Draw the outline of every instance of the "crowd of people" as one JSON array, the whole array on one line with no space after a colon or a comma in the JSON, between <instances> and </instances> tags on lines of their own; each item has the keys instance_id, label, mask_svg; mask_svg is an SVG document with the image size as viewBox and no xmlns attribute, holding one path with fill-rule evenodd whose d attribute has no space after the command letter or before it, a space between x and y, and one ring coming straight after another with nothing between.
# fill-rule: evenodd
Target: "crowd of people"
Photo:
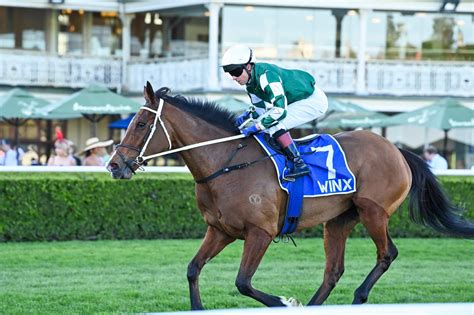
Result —
<instances>
[{"instance_id":1,"label":"crowd of people","mask_svg":"<svg viewBox=\"0 0 474 315\"><path fill-rule=\"evenodd\" d=\"M59 166L104 166L108 160L109 156L107 148L112 145L113 140L100 141L98 137L93 137L87 140L84 148L81 152L77 154L75 144L71 141L65 138L60 128L56 128L56 139L54 142L54 150L50 157L46 160L45 156L40 156L35 145L28 145L26 153L20 146L16 146L8 139L0 139L0 166L38 165Z\"/></svg>"},{"instance_id":2,"label":"crowd of people","mask_svg":"<svg viewBox=\"0 0 474 315\"><path fill-rule=\"evenodd\" d=\"M59 135L54 144L54 152L47 161L41 158L35 145L29 145L26 152L20 147L15 147L9 139L0 139L0 166L37 165L62 166L104 166L108 160L109 154L107 148L112 145L113 140L100 141L97 137L90 138L85 143L85 148L77 156L75 143ZM437 149L433 146L429 146L424 149L422 157L426 162L430 168L439 170L448 169L448 163L446 159L439 154Z\"/></svg>"}]
</instances>

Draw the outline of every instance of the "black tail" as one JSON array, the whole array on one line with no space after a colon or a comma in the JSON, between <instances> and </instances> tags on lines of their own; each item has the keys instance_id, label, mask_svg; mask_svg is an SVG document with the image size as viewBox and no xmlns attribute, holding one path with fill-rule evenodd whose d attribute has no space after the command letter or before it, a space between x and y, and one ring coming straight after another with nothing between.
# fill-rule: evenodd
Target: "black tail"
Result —
<instances>
[{"instance_id":1,"label":"black tail","mask_svg":"<svg viewBox=\"0 0 474 315\"><path fill-rule=\"evenodd\" d=\"M409 166L412 173L412 184L410 192L410 200L409 205L410 217L413 222L428 226L439 232L454 236L469 238L474 238L474 224L464 219L458 214L463 210L453 205L442 188L436 177L422 159L416 155L406 150L400 149Z\"/></svg>"}]
</instances>

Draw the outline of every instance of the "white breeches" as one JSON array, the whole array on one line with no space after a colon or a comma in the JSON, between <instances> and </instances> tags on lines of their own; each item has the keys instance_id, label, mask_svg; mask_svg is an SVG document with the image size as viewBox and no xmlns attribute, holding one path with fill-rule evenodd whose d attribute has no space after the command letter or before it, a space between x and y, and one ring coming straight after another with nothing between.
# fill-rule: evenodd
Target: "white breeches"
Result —
<instances>
[{"instance_id":1,"label":"white breeches","mask_svg":"<svg viewBox=\"0 0 474 315\"><path fill-rule=\"evenodd\" d=\"M279 130L283 129L288 130L321 117L328 110L328 101L326 95L322 90L315 86L315 90L312 95L305 99L292 103L288 105L286 117L277 124L263 131L272 135Z\"/></svg>"}]
</instances>

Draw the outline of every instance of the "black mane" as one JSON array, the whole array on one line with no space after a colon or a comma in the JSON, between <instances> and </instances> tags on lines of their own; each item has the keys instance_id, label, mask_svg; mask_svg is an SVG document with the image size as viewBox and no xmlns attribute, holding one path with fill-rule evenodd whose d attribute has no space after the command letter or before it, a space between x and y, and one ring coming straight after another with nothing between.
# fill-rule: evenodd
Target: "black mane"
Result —
<instances>
[{"instance_id":1,"label":"black mane","mask_svg":"<svg viewBox=\"0 0 474 315\"><path fill-rule=\"evenodd\" d=\"M180 109L200 118L205 121L224 130L228 131L235 134L239 134L240 133L238 129L234 124L235 114L213 102L194 98L189 98L179 95L174 96L168 95L170 89L164 86L155 92L155 96Z\"/></svg>"}]
</instances>

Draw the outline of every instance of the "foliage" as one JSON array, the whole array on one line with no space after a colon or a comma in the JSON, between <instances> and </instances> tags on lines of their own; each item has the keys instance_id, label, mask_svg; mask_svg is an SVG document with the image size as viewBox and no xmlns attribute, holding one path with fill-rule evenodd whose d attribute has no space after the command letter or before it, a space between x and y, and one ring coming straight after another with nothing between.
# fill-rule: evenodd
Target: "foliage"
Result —
<instances>
[{"instance_id":1,"label":"foliage","mask_svg":"<svg viewBox=\"0 0 474 315\"><path fill-rule=\"evenodd\" d=\"M200 238L207 229L196 204L194 194L194 182L189 174L139 174L129 181L112 180L107 174L87 173L0 173L0 241L90 240L101 239L144 239L167 238ZM474 218L474 198L473 191L474 179L466 177L441 177L441 181L454 203L466 209L465 217ZM435 231L411 223L408 218L408 212L405 204L402 210L395 213L390 220L391 236L412 237L441 237ZM322 226L301 232L299 236L322 236ZM365 229L358 224L352 236L366 236Z\"/></svg>"},{"instance_id":2,"label":"foliage","mask_svg":"<svg viewBox=\"0 0 474 315\"><path fill-rule=\"evenodd\" d=\"M106 239L195 238L205 234L205 225L195 203L193 184L190 175L168 174L137 176L132 181L114 181L106 174L82 173L60 174L19 174L0 177L0 237L1 241L52 240L64 240L79 239L83 240Z\"/></svg>"}]
</instances>

